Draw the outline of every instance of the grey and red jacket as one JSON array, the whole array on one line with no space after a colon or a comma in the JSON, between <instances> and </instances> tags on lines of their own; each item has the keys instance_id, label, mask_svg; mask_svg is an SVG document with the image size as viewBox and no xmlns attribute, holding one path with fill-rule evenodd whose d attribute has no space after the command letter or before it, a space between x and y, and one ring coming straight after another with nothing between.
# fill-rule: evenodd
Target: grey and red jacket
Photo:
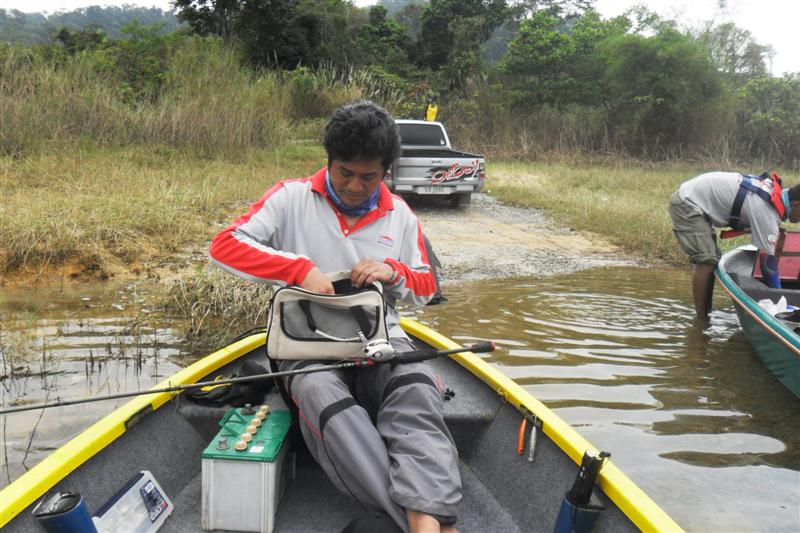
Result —
<instances>
[{"instance_id":1,"label":"grey and red jacket","mask_svg":"<svg viewBox=\"0 0 800 533\"><path fill-rule=\"evenodd\" d=\"M382 182L377 207L361 217L352 229L348 228L343 216L328 197L325 188L326 167L309 177L280 182L268 190L260 200L251 206L249 212L235 221L212 240L209 254L212 263L237 276L258 282L279 285L299 285L314 265L324 272L348 270L365 258L386 262L395 270L395 279L384 287L388 309L386 318L390 336L405 336L399 326L399 315L395 308L395 301L400 300L416 306L424 305L435 293L435 281L424 244L421 226L415 214L401 198L392 194Z\"/></svg>"}]
</instances>

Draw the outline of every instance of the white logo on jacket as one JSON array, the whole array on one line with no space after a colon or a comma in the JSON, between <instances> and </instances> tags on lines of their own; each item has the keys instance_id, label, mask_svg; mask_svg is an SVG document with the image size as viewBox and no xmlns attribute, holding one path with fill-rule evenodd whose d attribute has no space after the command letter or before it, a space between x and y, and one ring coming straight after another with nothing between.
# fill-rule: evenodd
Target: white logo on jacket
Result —
<instances>
[{"instance_id":1,"label":"white logo on jacket","mask_svg":"<svg viewBox=\"0 0 800 533\"><path fill-rule=\"evenodd\" d=\"M388 247L391 248L394 246L394 240L391 236L385 235L379 235L377 241L377 243Z\"/></svg>"}]
</instances>

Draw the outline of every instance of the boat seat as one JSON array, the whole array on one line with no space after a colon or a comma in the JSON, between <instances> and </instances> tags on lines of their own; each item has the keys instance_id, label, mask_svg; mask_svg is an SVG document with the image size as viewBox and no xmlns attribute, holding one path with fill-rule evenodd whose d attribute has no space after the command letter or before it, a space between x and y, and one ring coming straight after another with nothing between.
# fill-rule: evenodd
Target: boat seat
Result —
<instances>
[{"instance_id":1,"label":"boat seat","mask_svg":"<svg viewBox=\"0 0 800 533\"><path fill-rule=\"evenodd\" d=\"M218 407L214 406L201 405L179 396L178 412L204 437L208 439L212 439L220 429L218 423L231 407L227 405ZM217 370L213 375L229 375L238 374L241 367L248 360L256 361L262 367L266 358L263 347L262 347L236 361ZM286 405L276 388L272 387L266 394L261 402L266 404L277 410L286 409Z\"/></svg>"},{"instance_id":2,"label":"boat seat","mask_svg":"<svg viewBox=\"0 0 800 533\"><path fill-rule=\"evenodd\" d=\"M429 361L430 365L444 377L445 398L444 409L445 420L462 455L470 452L471 446L489 426L502 405L502 400L496 392L476 381L473 375L463 368L457 365L450 365L446 374L443 370L446 362L442 357Z\"/></svg>"},{"instance_id":3,"label":"boat seat","mask_svg":"<svg viewBox=\"0 0 800 533\"><path fill-rule=\"evenodd\" d=\"M749 276L745 276L730 272L729 274L733 282L738 286L751 298L757 302L764 299L769 299L774 302L778 302L781 296L786 297L788 304L793 306L800 307L800 291L789 291L781 289L770 288L761 281Z\"/></svg>"}]
</instances>

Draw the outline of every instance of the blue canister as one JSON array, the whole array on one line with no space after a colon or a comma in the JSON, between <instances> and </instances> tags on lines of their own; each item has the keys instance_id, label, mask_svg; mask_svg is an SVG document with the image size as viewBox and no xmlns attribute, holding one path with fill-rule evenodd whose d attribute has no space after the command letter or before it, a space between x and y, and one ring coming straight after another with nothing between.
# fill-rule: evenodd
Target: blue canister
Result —
<instances>
[{"instance_id":1,"label":"blue canister","mask_svg":"<svg viewBox=\"0 0 800 533\"><path fill-rule=\"evenodd\" d=\"M578 473L571 489L564 497L554 528L554 533L589 533L592 529L601 512L605 510L603 506L592 502L592 495L598 475L606 458L611 455L605 451L596 454L588 449L584 454Z\"/></svg>"},{"instance_id":2,"label":"blue canister","mask_svg":"<svg viewBox=\"0 0 800 533\"><path fill-rule=\"evenodd\" d=\"M44 498L37 504L32 513L37 522L47 531L53 533L97 533L89 512L81 495L76 493L55 493Z\"/></svg>"},{"instance_id":3,"label":"blue canister","mask_svg":"<svg viewBox=\"0 0 800 533\"><path fill-rule=\"evenodd\" d=\"M604 509L604 507L591 504L581 505L574 503L567 495L562 502L554 529L554 533L587 533L591 532L599 515Z\"/></svg>"}]
</instances>

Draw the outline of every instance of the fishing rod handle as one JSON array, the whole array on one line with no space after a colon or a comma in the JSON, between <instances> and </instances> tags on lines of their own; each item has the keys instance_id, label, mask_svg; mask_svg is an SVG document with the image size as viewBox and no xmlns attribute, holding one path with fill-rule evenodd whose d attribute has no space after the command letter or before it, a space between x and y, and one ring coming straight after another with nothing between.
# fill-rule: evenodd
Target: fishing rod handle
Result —
<instances>
[{"instance_id":1,"label":"fishing rod handle","mask_svg":"<svg viewBox=\"0 0 800 533\"><path fill-rule=\"evenodd\" d=\"M493 341L481 341L483 342L476 343L472 345L467 347L468 351L475 353L485 353L494 351L496 348L496 343Z\"/></svg>"},{"instance_id":2,"label":"fishing rod handle","mask_svg":"<svg viewBox=\"0 0 800 533\"><path fill-rule=\"evenodd\" d=\"M435 351L427 350L406 352L399 354L389 362L396 364L405 364L419 362L436 358L441 355L446 355L464 352L483 353L492 351L496 348L496 344L492 341L484 341L473 345L455 349Z\"/></svg>"}]
</instances>

